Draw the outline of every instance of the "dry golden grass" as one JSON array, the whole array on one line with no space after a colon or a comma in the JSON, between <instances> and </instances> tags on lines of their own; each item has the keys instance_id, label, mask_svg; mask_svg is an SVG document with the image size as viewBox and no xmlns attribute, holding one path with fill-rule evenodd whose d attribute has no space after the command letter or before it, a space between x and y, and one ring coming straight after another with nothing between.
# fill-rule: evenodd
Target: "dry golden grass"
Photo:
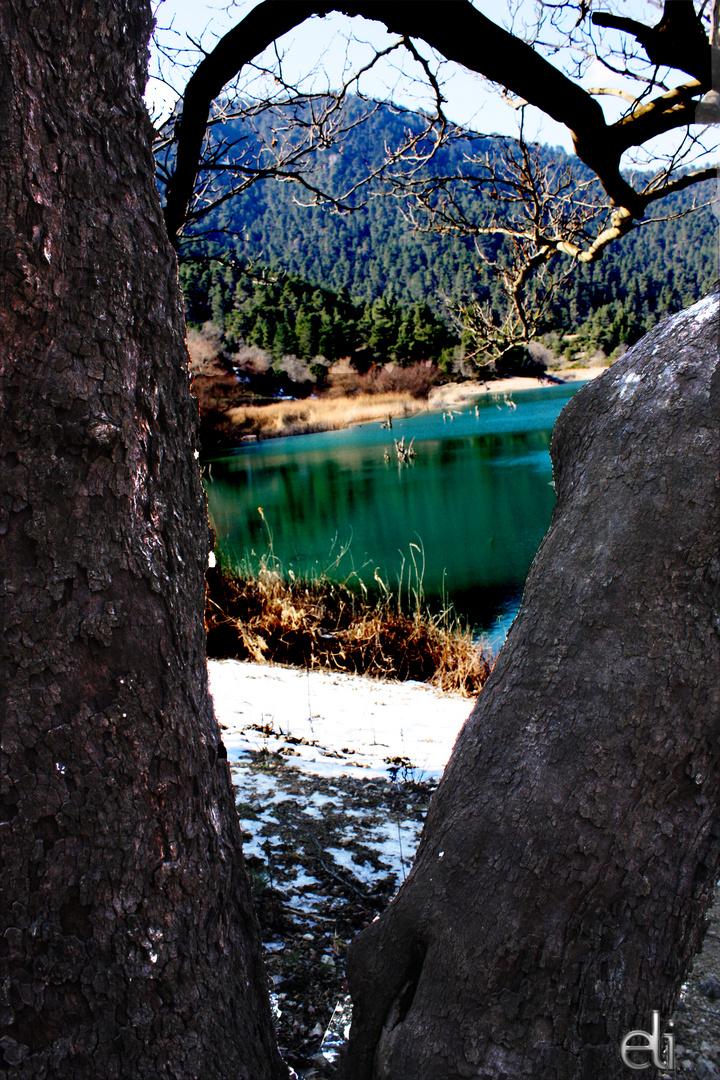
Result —
<instances>
[{"instance_id":1,"label":"dry golden grass","mask_svg":"<svg viewBox=\"0 0 720 1080\"><path fill-rule=\"evenodd\" d=\"M375 605L346 586L322 578L317 580L288 580L265 562L255 574L234 578L217 569L209 570L206 615L209 655L343 671L387 679L426 681L442 690L475 697L492 669L492 658L480 650L467 629L446 613L437 617L417 606L412 614L404 613L389 592Z\"/></svg>"},{"instance_id":2,"label":"dry golden grass","mask_svg":"<svg viewBox=\"0 0 720 1080\"><path fill-rule=\"evenodd\" d=\"M254 434L261 438L267 438L340 429L356 424L384 420L388 417L402 417L426 408L426 404L409 393L389 393L387 394L359 395L347 398L311 398L298 401L286 401L260 406L239 406L228 410L224 415L235 433L240 436Z\"/></svg>"}]
</instances>

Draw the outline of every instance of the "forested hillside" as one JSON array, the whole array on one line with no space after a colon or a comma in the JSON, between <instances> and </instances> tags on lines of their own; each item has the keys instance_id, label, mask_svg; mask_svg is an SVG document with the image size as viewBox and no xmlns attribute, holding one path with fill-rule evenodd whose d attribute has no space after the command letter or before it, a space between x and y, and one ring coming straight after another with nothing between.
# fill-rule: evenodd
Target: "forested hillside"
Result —
<instances>
[{"instance_id":1,"label":"forested hillside","mask_svg":"<svg viewBox=\"0 0 720 1080\"><path fill-rule=\"evenodd\" d=\"M224 328L231 349L241 342L261 346L276 358L287 351L308 359L319 354L330 360L365 345L369 357L395 359L404 364L418 358L438 358L452 346L448 306L473 296L491 304L499 302L496 285L486 267L479 267L471 238L414 229L404 215L402 200L363 190L349 202L350 211L341 213L327 205L305 206L311 197L297 184L267 178L221 206L201 222L202 241L184 245L182 275L190 322L198 324L211 319ZM687 189L657 205L653 214L664 219L650 222L606 249L603 259L577 266L548 311L543 327L556 351L602 348L608 356L619 346L633 343L662 316L694 302L715 277L716 224L709 208L678 218L700 196L697 189ZM352 186L353 178L376 167L387 146L398 145L416 118L385 106L346 133L342 143L317 152L312 174L314 184L337 197ZM432 168L448 175L461 169L470 145L461 143L444 148L432 162ZM560 167L570 160L559 149L541 148L540 159ZM227 134L247 139L249 133L237 124ZM492 140L477 140L473 150L492 148Z\"/></svg>"},{"instance_id":2,"label":"forested hillside","mask_svg":"<svg viewBox=\"0 0 720 1080\"><path fill-rule=\"evenodd\" d=\"M306 362L320 356L331 362L351 354L359 370L367 369L371 364L390 360L404 365L425 359L441 359L451 352L456 340L445 322L423 299L407 304L390 300L385 294L363 303L353 303L345 290L338 292L317 287L302 279L277 269L270 272L245 271L235 263L187 261L180 266L180 278L186 301L188 320L192 325L201 325L209 321L223 329L226 348L233 352L244 344L265 350L274 362L291 353Z\"/></svg>"}]
</instances>

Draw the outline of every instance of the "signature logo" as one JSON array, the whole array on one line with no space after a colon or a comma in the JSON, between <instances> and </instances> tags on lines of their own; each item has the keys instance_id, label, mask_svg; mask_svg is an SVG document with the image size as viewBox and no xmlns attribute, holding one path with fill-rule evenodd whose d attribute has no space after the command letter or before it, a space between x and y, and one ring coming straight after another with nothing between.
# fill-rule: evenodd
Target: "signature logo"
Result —
<instances>
[{"instance_id":1,"label":"signature logo","mask_svg":"<svg viewBox=\"0 0 720 1080\"><path fill-rule=\"evenodd\" d=\"M652 1031L634 1030L625 1035L620 1044L620 1052L623 1063L629 1068L635 1070L642 1070L648 1068L652 1062L658 1069L669 1070L674 1069L675 1059L675 1042L673 1034L662 1034L662 1041L663 1049L661 1053L660 1015L658 1011L652 1011Z\"/></svg>"}]
</instances>

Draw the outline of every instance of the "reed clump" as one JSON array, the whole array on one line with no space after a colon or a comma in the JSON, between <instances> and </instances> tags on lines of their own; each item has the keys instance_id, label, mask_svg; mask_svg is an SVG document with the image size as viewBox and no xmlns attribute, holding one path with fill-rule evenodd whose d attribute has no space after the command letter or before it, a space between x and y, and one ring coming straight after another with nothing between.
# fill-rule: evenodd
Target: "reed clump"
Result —
<instances>
[{"instance_id":1,"label":"reed clump","mask_svg":"<svg viewBox=\"0 0 720 1080\"><path fill-rule=\"evenodd\" d=\"M322 575L302 579L283 573L273 558L265 558L252 573L245 566L238 575L216 566L207 573L206 627L209 656L242 659L361 674L384 679L425 681L442 690L471 697L478 693L491 670L493 658L480 649L467 628L448 610L436 615L424 608L417 593L414 610L404 611L398 598L381 582L381 597L374 602L363 588L338 583Z\"/></svg>"},{"instance_id":2,"label":"reed clump","mask_svg":"<svg viewBox=\"0 0 720 1080\"><path fill-rule=\"evenodd\" d=\"M359 394L353 397L330 397L308 398L297 401L284 401L263 405L244 405L231 408L224 414L224 421L237 437L253 435L260 439L341 429L355 424L386 420L388 416L403 417L426 408L426 403L409 393L379 393L375 394Z\"/></svg>"}]
</instances>

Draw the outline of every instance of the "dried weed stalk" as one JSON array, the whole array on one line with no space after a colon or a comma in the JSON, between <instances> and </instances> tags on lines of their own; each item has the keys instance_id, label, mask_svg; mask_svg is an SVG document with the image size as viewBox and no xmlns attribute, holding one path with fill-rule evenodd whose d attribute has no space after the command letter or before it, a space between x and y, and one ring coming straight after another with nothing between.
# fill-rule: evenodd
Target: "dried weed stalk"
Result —
<instances>
[{"instance_id":1,"label":"dried weed stalk","mask_svg":"<svg viewBox=\"0 0 720 1080\"><path fill-rule=\"evenodd\" d=\"M480 650L471 633L449 609L436 616L422 606L420 592L413 593L414 607L409 613L386 587L377 602L370 601L365 590L359 592L323 577L305 579L286 577L271 560L264 560L256 572L235 577L217 567L208 571L206 622L209 655L355 673L384 679L425 681L446 692L476 696L491 670L492 658Z\"/></svg>"}]
</instances>

